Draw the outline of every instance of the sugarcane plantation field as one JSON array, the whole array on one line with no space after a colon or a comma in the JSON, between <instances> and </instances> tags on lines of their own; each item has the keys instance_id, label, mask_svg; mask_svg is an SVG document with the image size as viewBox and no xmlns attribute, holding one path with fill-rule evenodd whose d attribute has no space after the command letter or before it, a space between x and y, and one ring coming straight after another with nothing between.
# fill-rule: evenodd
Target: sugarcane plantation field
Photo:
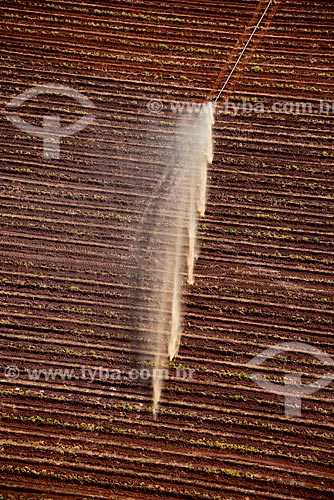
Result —
<instances>
[{"instance_id":1,"label":"sugarcane plantation field","mask_svg":"<svg viewBox=\"0 0 334 500\"><path fill-rule=\"evenodd\" d=\"M333 263L334 14L332 1L278 0L272 2L234 71L230 73L269 1L151 0L74 1L2 0L0 89L1 135L0 221L1 225L0 324L0 499L7 500L136 500L329 500L334 498L334 420ZM193 280L182 275L182 333L177 352L163 368L163 382L152 399L154 338L159 302L154 294L160 260L170 253L164 244L170 229L164 206L178 204L165 187L177 148L182 150L183 139L178 136L182 120L195 120L204 102L214 103L213 162L208 164L206 211L199 214ZM253 359L271 347L277 350L255 367ZM54 136L52 140L35 131L74 131ZM288 385L289 373L299 385L300 395ZM76 132L69 127L80 121L86 125ZM151 242L159 242L159 252L150 252Z\"/></svg>"}]
</instances>

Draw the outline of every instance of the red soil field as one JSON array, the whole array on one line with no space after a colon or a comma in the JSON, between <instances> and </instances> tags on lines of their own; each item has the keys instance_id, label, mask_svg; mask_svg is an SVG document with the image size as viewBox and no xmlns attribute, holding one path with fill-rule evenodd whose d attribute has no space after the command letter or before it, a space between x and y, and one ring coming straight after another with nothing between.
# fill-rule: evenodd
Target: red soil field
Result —
<instances>
[{"instance_id":1,"label":"red soil field","mask_svg":"<svg viewBox=\"0 0 334 500\"><path fill-rule=\"evenodd\" d=\"M145 210L155 199L180 114L172 112L171 103L200 102L216 97L268 2L261 1L176 1L122 0L81 2L28 0L2 1L0 93L4 118L1 123L1 275L0 302L1 374L1 430L0 499L78 499L321 500L334 498L334 426L333 384L302 399L301 417L285 416L284 397L263 391L250 377L254 372L247 364L264 349L283 342L305 342L334 358L333 329L333 158L334 111L273 113L272 103L311 103L318 110L321 101L334 102L333 4L329 1L275 0L218 102L214 132L214 161L209 170L209 195L206 215L199 222L200 255L195 268L196 285L184 287L184 329L179 354L169 367L170 378L164 385L158 418L153 419L150 382L132 380L128 371L138 366L138 352L145 333L136 328L137 317L153 314L147 294L151 283L138 284L136 277L140 260L136 252ZM60 139L60 159L43 158L43 141L20 130L5 118L15 113L5 105L13 98L32 87L51 83L71 87L93 101L94 122L76 135ZM311 355L291 353L268 361L257 371L281 385L286 372L299 372L307 385L331 370ZM71 98L45 94L25 102L16 113L38 126L44 114L58 114L65 125L83 117L85 109ZM30 380L29 369L72 369L72 380ZM88 370L121 370L122 379L81 378L82 367ZM266 112L233 112L223 104L227 98L236 106L246 102L266 106ZM176 370L194 370L192 378L176 379ZM159 114L149 110L153 98L163 104ZM18 377L8 377L7 366L18 367Z\"/></svg>"}]
</instances>

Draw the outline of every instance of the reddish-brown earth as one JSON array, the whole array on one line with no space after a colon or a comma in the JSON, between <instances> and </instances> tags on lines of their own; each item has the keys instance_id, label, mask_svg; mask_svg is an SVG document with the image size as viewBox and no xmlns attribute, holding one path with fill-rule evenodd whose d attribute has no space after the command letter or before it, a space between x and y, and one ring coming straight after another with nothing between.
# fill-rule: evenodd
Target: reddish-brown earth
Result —
<instances>
[{"instance_id":1,"label":"reddish-brown earth","mask_svg":"<svg viewBox=\"0 0 334 500\"><path fill-rule=\"evenodd\" d=\"M285 417L283 397L266 393L252 381L247 363L262 350L283 341L306 342L334 357L333 332L333 136L334 114L225 114L223 103L226 96L236 103L243 99L265 103L334 101L333 4L329 1L275 1L219 102L214 130L215 158L209 172L210 193L206 217L200 221L200 257L196 265L196 284L184 290L185 328L178 357L169 368L173 377L177 367L195 369L193 380L166 380L158 419L153 420L150 388L126 377L127 371L137 366L137 355L144 332L137 332L136 317L152 314L143 284L139 290L135 274L139 265L137 251L145 210L155 199L178 116L170 111L170 101L197 101L214 98L266 5L266 1L136 1L87 2L2 1L1 104L5 116L13 112L4 108L11 98L35 85L52 82L78 89L94 103L95 123L75 136L62 139L60 160L43 159L42 140L27 135L4 119L1 125L1 276L0 335L2 343L1 366L1 461L0 499L136 499L171 498L214 500L237 499L320 500L334 498L333 384L303 400L302 417ZM44 95L26 102L18 113L36 124L53 109L67 124L82 116L82 107L67 97ZM28 380L27 368L67 368L79 375L81 366L123 370L122 381ZM288 371L301 371L307 384L327 372L313 356L293 354L267 361L261 371L279 382ZM159 114L150 113L147 105L151 98L163 100L164 108ZM3 369L14 364L22 371L18 379L6 379Z\"/></svg>"}]
</instances>

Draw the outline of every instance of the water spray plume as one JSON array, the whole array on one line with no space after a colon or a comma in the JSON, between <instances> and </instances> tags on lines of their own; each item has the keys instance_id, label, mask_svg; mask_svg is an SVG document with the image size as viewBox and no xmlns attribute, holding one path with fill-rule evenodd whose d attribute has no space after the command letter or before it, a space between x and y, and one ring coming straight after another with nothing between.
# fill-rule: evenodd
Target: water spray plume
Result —
<instances>
[{"instance_id":1,"label":"water spray plume","mask_svg":"<svg viewBox=\"0 0 334 500\"><path fill-rule=\"evenodd\" d=\"M181 333L182 333L181 328L182 323L181 321L182 315L180 309L180 299L178 294L175 294L175 300L173 300L172 309L172 320L170 338L168 345L168 352L169 360L171 361L176 357L180 345Z\"/></svg>"},{"instance_id":2,"label":"water spray plume","mask_svg":"<svg viewBox=\"0 0 334 500\"><path fill-rule=\"evenodd\" d=\"M143 236L141 248L143 255L140 273L142 282L145 286L145 306L149 305L150 314L142 319L140 327L146 332L147 339L145 343L147 350L145 357L153 366L152 382L153 392L153 416L157 417L163 382L162 371L177 355L181 340L183 319L181 298L183 285L186 279L189 285L194 284L194 267L198 252L196 240L197 233L198 217L205 214L207 187L207 168L213 157L212 142L213 108L212 103L206 103L199 114L183 117L175 135L174 146L175 156L165 158L166 171L153 205L145 215Z\"/></svg>"},{"instance_id":3,"label":"water spray plume","mask_svg":"<svg viewBox=\"0 0 334 500\"><path fill-rule=\"evenodd\" d=\"M173 288L172 305L171 316L172 314L171 323L171 328L169 340L168 345L168 352L169 360L172 361L177 355L180 343L182 330L182 321L181 298L181 285L180 274L181 268L180 264L181 258L181 248L177 248L175 268L174 269L174 277Z\"/></svg>"},{"instance_id":4,"label":"water spray plume","mask_svg":"<svg viewBox=\"0 0 334 500\"><path fill-rule=\"evenodd\" d=\"M194 278L193 274L195 261L198 256L198 252L196 246L196 237L198 222L198 216L203 217L206 209L207 189L207 176L208 164L213 162L213 157L212 127L214 123L214 109L212 103L208 103L202 109L193 127L191 133L193 145L189 160L191 163L191 167L189 185L190 190L189 213L188 227L189 241L188 264L188 284L194 284ZM195 209L196 200L197 204Z\"/></svg>"}]
</instances>

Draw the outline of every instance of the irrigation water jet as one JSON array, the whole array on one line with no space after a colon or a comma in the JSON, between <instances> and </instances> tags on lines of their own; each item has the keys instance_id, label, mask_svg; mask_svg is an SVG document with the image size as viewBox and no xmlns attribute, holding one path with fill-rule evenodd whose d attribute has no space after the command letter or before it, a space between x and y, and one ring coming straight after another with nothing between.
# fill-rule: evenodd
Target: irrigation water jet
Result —
<instances>
[{"instance_id":1,"label":"irrigation water jet","mask_svg":"<svg viewBox=\"0 0 334 500\"><path fill-rule=\"evenodd\" d=\"M180 346L183 318L181 297L183 284L187 281L191 286L194 282L194 267L198 252L196 240L197 233L198 217L205 214L207 191L207 169L213 158L212 139L212 128L214 121L214 109L212 103L204 103L199 114L182 116L172 143L174 154L164 158L165 172L156 192L155 198L144 218L142 241L141 288L145 288L145 306L149 306L151 314L143 317L140 328L149 338L145 344L147 349L145 361L153 365L152 381L153 393L153 415L157 416L163 381L161 374L170 361L176 357Z\"/></svg>"}]
</instances>

